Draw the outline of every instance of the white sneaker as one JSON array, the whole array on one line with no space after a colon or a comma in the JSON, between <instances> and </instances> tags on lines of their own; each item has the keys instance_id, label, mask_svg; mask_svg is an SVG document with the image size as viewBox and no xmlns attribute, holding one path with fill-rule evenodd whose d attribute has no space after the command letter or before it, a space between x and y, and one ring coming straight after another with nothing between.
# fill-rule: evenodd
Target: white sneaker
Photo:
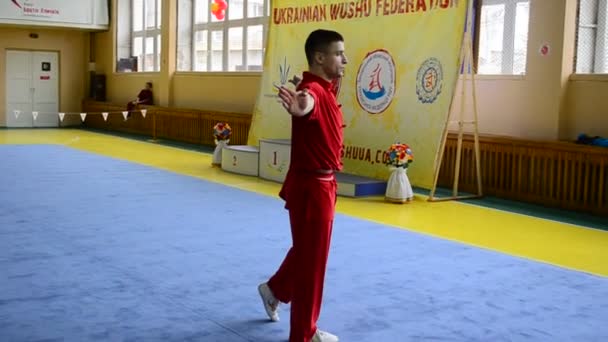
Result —
<instances>
[{"instance_id":1,"label":"white sneaker","mask_svg":"<svg viewBox=\"0 0 608 342\"><path fill-rule=\"evenodd\" d=\"M337 336L327 332L322 331L318 329L317 330L313 336L311 342L338 342L339 340Z\"/></svg>"},{"instance_id":2,"label":"white sneaker","mask_svg":"<svg viewBox=\"0 0 608 342\"><path fill-rule=\"evenodd\" d=\"M278 308L279 304L279 300L275 298L272 292L267 283L263 283L258 286L258 291L262 300L265 309L268 316L271 321L275 322L279 322Z\"/></svg>"}]
</instances>

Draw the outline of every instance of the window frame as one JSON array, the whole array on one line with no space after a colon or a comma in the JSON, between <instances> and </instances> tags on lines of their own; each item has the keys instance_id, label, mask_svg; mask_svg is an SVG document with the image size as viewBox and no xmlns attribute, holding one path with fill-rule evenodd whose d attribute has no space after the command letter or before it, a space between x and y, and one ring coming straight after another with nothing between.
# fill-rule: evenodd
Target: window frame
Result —
<instances>
[{"instance_id":1,"label":"window frame","mask_svg":"<svg viewBox=\"0 0 608 342\"><path fill-rule=\"evenodd\" d=\"M580 16L582 0L577 0L576 15L575 46L572 75L582 75L586 76L591 75L608 75L608 38L602 39L600 38L608 36L608 0L597 0L596 6L593 10L596 18L595 23L590 24L588 23L580 24ZM590 51L588 51L591 55L592 60L590 68L590 72L585 72L577 70L579 50L579 29L584 28L592 29L594 33L594 41ZM604 13L604 15L599 14Z\"/></svg>"},{"instance_id":2,"label":"window frame","mask_svg":"<svg viewBox=\"0 0 608 342\"><path fill-rule=\"evenodd\" d=\"M528 66L527 57L529 53L527 45L526 48L526 58L524 72L520 74L513 73L515 46L517 3L527 3L531 4L532 0L477 0L474 6L475 16L473 31L473 62L476 75L493 77L497 76L506 77L514 77L518 79L526 75ZM479 58L481 30L481 19L482 7L485 5L501 5L505 5L505 12L503 26L503 45L501 73L483 74L479 74ZM530 16L528 16L528 38L530 30ZM511 40L506 38L512 37Z\"/></svg>"},{"instance_id":3,"label":"window frame","mask_svg":"<svg viewBox=\"0 0 608 342\"><path fill-rule=\"evenodd\" d=\"M160 72L161 64L161 46L159 46L162 39L161 27L162 15L162 0L153 0L156 11L154 18L154 25L150 29L147 25L147 12L146 14L148 0L142 0L142 11L141 15L142 29L138 31L135 31L134 24L135 7L134 0L130 0L130 48L131 56L140 57L134 54L135 45L134 42L136 38L142 38L142 51L141 66L138 60L138 68L137 72L147 72L151 73ZM152 38L153 45L152 54L152 70L146 70L146 50L147 38Z\"/></svg>"},{"instance_id":4,"label":"window frame","mask_svg":"<svg viewBox=\"0 0 608 342\"><path fill-rule=\"evenodd\" d=\"M263 8L266 13L263 16L248 18L248 2L251 0L243 0L243 16L239 19L229 19L231 5L226 9L225 18L220 21L213 21L211 11L206 11L207 17L206 22L200 23L196 23L196 17L198 0L191 0L190 33L190 65L189 70L183 70L177 69L176 72L185 73L200 73L259 74L263 72L264 55L266 51L267 34L269 26L270 14L270 0L263 0ZM248 41L248 29L253 26L262 26L262 64L260 70L249 70L248 55L247 51ZM229 29L238 27L242 27L242 36L241 49L242 65L245 66L244 70L229 70ZM206 30L207 48L207 64L205 70L195 70L196 62L196 34ZM212 33L218 31L222 32L222 70L211 70L213 61L211 57L212 49ZM209 2L209 7L212 0L205 0ZM180 62L176 60L177 65ZM179 27L175 29L179 31ZM179 51L175 52L179 55Z\"/></svg>"}]
</instances>

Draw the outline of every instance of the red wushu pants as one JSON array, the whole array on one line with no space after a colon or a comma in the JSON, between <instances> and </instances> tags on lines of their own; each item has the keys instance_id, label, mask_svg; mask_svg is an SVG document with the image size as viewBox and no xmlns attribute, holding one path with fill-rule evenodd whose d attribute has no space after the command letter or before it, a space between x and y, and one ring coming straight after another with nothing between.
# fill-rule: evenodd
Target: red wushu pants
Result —
<instances>
[{"instance_id":1,"label":"red wushu pants","mask_svg":"<svg viewBox=\"0 0 608 342\"><path fill-rule=\"evenodd\" d=\"M317 329L316 325L320 312L323 292L324 280L330 244L335 210L337 184L333 175L328 175L312 173L299 173L291 172L287 176L285 183L280 195L286 202L286 207L289 211L292 236L292 245L276 274L269 280L268 285L277 299L285 303L291 302L290 342L309 342Z\"/></svg>"}]
</instances>

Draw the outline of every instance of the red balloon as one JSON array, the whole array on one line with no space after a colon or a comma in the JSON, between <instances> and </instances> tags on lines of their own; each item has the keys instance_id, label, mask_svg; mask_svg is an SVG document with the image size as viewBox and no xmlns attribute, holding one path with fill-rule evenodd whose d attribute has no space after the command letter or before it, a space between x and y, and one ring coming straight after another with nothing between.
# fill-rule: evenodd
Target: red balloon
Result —
<instances>
[{"instance_id":1,"label":"red balloon","mask_svg":"<svg viewBox=\"0 0 608 342\"><path fill-rule=\"evenodd\" d=\"M212 14L219 20L223 20L225 17L225 9L226 11L228 5L226 1L224 0L214 0L214 3L218 5L216 6L211 6L216 8L216 11L212 10Z\"/></svg>"}]
</instances>

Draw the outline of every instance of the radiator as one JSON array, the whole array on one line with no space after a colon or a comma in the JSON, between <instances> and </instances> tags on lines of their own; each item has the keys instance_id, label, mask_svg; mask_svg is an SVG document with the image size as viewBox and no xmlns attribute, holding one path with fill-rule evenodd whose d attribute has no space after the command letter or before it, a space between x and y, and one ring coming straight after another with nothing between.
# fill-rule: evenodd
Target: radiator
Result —
<instances>
[{"instance_id":1,"label":"radiator","mask_svg":"<svg viewBox=\"0 0 608 342\"><path fill-rule=\"evenodd\" d=\"M608 185L606 181L608 177L608 149L599 147L586 146L565 142L542 142L528 141L511 138L480 136L480 147L483 193L488 195L567 209L590 212L604 215L608 214ZM472 136L466 136L463 140L459 181L459 188L466 192L475 193L477 188L475 166L474 145ZM457 143L457 135L449 134L439 177L438 186L450 187L454 180Z\"/></svg>"}]
</instances>

